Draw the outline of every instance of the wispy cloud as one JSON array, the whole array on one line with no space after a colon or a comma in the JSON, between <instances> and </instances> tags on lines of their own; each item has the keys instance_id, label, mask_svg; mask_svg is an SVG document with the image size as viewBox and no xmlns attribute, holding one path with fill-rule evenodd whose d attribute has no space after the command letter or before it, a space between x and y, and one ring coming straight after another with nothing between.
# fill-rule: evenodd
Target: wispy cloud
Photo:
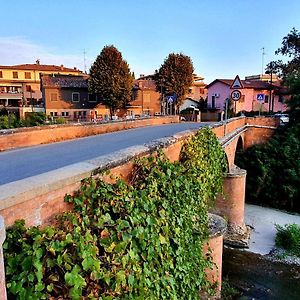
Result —
<instances>
[{"instance_id":1,"label":"wispy cloud","mask_svg":"<svg viewBox=\"0 0 300 300\"><path fill-rule=\"evenodd\" d=\"M84 69L84 62L83 53L80 55L64 55L58 54L56 49L47 49L43 45L38 45L22 37L18 37L0 37L0 65L9 65L31 63L35 63L36 59L40 59L41 63L44 64L64 65L67 67L76 67L82 70ZM91 63L90 59L86 58L86 62L87 70L88 71Z\"/></svg>"}]
</instances>

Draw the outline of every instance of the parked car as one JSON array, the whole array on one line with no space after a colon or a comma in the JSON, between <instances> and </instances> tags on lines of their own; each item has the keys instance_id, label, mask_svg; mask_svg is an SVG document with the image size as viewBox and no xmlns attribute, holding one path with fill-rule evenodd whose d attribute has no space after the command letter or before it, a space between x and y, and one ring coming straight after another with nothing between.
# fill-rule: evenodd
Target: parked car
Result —
<instances>
[{"instance_id":1,"label":"parked car","mask_svg":"<svg viewBox=\"0 0 300 300\"><path fill-rule=\"evenodd\" d=\"M280 119L280 125L284 125L288 123L289 121L289 116L288 114L284 114L278 113L273 116Z\"/></svg>"}]
</instances>

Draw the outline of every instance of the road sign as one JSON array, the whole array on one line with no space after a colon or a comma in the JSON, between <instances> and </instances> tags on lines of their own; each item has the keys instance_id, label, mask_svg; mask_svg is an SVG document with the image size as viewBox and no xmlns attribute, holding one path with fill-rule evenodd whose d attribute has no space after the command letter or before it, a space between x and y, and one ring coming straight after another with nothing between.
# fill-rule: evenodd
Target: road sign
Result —
<instances>
[{"instance_id":1,"label":"road sign","mask_svg":"<svg viewBox=\"0 0 300 300\"><path fill-rule=\"evenodd\" d=\"M238 75L237 75L233 81L230 87L230 89L243 89L243 85Z\"/></svg>"},{"instance_id":2,"label":"road sign","mask_svg":"<svg viewBox=\"0 0 300 300\"><path fill-rule=\"evenodd\" d=\"M167 97L167 101L170 105L171 104L174 102L174 96L169 96Z\"/></svg>"},{"instance_id":3,"label":"road sign","mask_svg":"<svg viewBox=\"0 0 300 300\"><path fill-rule=\"evenodd\" d=\"M233 90L231 94L231 99L235 101L239 101L240 100L242 95L240 91L238 90Z\"/></svg>"},{"instance_id":4,"label":"road sign","mask_svg":"<svg viewBox=\"0 0 300 300\"><path fill-rule=\"evenodd\" d=\"M257 101L262 102L264 102L265 99L265 95L263 94L257 94Z\"/></svg>"}]
</instances>

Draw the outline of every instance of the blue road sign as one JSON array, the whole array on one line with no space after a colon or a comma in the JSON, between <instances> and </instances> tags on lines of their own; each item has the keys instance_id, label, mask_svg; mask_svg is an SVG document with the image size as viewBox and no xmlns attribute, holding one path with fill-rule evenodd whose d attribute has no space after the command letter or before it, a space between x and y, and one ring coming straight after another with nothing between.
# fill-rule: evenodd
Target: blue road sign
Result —
<instances>
[{"instance_id":1,"label":"blue road sign","mask_svg":"<svg viewBox=\"0 0 300 300\"><path fill-rule=\"evenodd\" d=\"M171 104L174 102L174 96L169 96L167 97L167 101L170 105Z\"/></svg>"},{"instance_id":2,"label":"blue road sign","mask_svg":"<svg viewBox=\"0 0 300 300\"><path fill-rule=\"evenodd\" d=\"M265 95L263 94L257 94L257 101L262 102L264 102L265 99Z\"/></svg>"}]
</instances>

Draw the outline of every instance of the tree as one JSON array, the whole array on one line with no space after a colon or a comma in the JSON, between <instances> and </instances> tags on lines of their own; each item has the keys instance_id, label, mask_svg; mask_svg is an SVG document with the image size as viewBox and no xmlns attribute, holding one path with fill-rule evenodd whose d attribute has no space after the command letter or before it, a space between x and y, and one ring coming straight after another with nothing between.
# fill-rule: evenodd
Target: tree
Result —
<instances>
[{"instance_id":1,"label":"tree","mask_svg":"<svg viewBox=\"0 0 300 300\"><path fill-rule=\"evenodd\" d=\"M289 89L289 94L291 95L291 99L287 103L290 109L290 120L294 123L300 122L300 32L293 28L288 35L283 38L281 48L276 50L275 54L279 54L287 56L291 59L285 63L281 60L269 63L267 66L267 72L278 73L282 78L284 83Z\"/></svg>"},{"instance_id":2,"label":"tree","mask_svg":"<svg viewBox=\"0 0 300 300\"><path fill-rule=\"evenodd\" d=\"M102 102L110 108L111 116L114 114L116 109L124 107L130 101L133 82L133 78L128 65L126 61L122 58L122 54L112 45L108 46L105 46L97 57L90 69L89 88L90 92L94 93L100 96Z\"/></svg>"},{"instance_id":3,"label":"tree","mask_svg":"<svg viewBox=\"0 0 300 300\"><path fill-rule=\"evenodd\" d=\"M286 64L281 60L269 63L267 66L267 71L279 74L285 81L289 77L293 75L299 75L300 69L300 32L294 28L293 28L289 34L283 38L282 42L282 46L275 51L276 55L280 54L291 58Z\"/></svg>"},{"instance_id":4,"label":"tree","mask_svg":"<svg viewBox=\"0 0 300 300\"><path fill-rule=\"evenodd\" d=\"M177 108L181 105L193 82L193 74L194 68L190 57L185 55L181 53L179 54L171 53L165 60L161 66L159 70L155 75L155 80L157 88L157 91L161 92L165 95L174 95L176 103Z\"/></svg>"}]
</instances>

